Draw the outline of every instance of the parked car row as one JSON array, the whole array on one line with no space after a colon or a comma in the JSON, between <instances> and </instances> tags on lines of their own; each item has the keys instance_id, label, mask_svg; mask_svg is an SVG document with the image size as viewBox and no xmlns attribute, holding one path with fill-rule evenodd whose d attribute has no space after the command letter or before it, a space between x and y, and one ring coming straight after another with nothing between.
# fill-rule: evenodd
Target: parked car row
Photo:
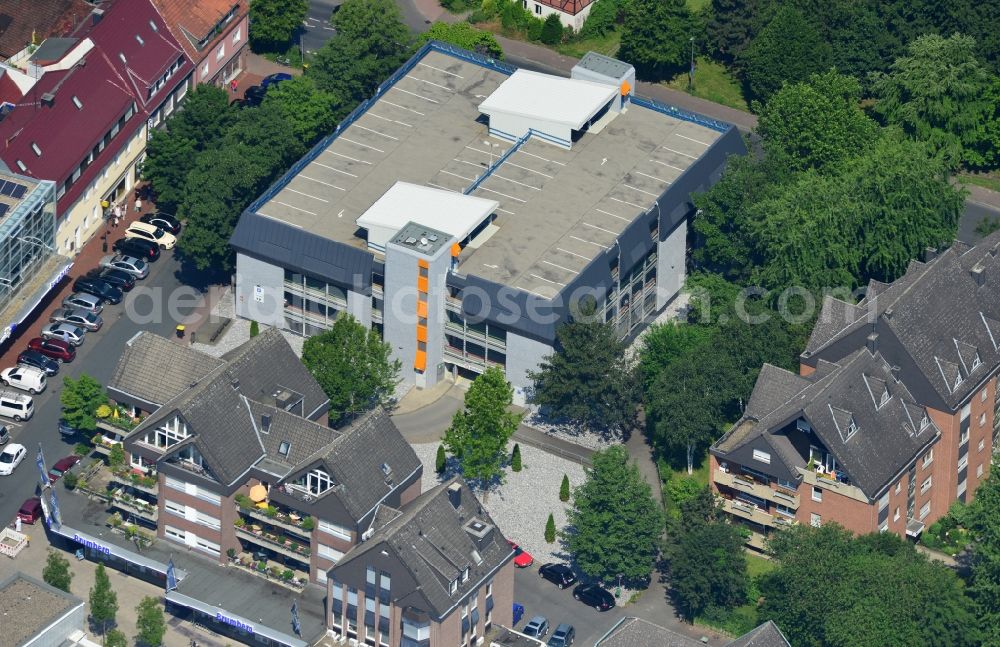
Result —
<instances>
[{"instance_id":1,"label":"parked car row","mask_svg":"<svg viewBox=\"0 0 1000 647\"><path fill-rule=\"evenodd\" d=\"M573 598L599 611L606 611L615 607L614 596L597 583L584 583L578 585L573 592ZM542 565L539 569L539 576L555 584L560 590L575 584L578 578L568 565L559 563L550 563Z\"/></svg>"}]
</instances>

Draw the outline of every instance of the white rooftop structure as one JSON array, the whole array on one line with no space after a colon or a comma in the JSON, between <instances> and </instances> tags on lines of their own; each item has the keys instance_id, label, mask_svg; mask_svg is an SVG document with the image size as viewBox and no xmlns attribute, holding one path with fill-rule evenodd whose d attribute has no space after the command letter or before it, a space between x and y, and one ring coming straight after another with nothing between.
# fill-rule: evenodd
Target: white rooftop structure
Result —
<instances>
[{"instance_id":1,"label":"white rooftop structure","mask_svg":"<svg viewBox=\"0 0 1000 647\"><path fill-rule=\"evenodd\" d=\"M558 141L552 142L567 147L571 145L573 131L580 131L597 115L610 106L621 90L616 86L597 82L566 78L518 69L479 105L480 112L489 116L491 134L516 140L531 130L547 135Z\"/></svg>"},{"instance_id":2,"label":"white rooftop structure","mask_svg":"<svg viewBox=\"0 0 1000 647\"><path fill-rule=\"evenodd\" d=\"M447 234L461 241L497 210L498 201L461 194L457 192L397 181L357 219L356 224L368 230L368 246L376 250L384 251L387 242L401 229L411 221Z\"/></svg>"}]
</instances>

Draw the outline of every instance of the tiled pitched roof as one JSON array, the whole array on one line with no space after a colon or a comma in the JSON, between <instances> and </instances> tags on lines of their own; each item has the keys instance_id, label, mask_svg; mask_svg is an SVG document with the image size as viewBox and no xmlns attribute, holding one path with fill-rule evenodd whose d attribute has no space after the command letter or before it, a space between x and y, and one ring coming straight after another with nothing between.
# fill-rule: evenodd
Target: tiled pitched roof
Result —
<instances>
[{"instance_id":1,"label":"tiled pitched roof","mask_svg":"<svg viewBox=\"0 0 1000 647\"><path fill-rule=\"evenodd\" d=\"M338 572L357 559L362 559L368 551L385 551L394 556L416 581L416 588L404 591L392 590L394 601L402 594L407 596L408 606L413 606L413 598L422 598L423 610L439 620L466 594L481 585L481 581L514 556L502 533L465 483L456 478L422 494L403 508L401 514L376 531L370 539L352 548L328 573L338 580ZM489 526L481 539L475 538L464 528L474 517ZM451 503L448 488L457 483L460 490L460 501L457 510ZM465 568L469 568L469 578L462 583L459 576ZM459 579L456 592L450 593L450 583Z\"/></svg>"},{"instance_id":2,"label":"tiled pitched roof","mask_svg":"<svg viewBox=\"0 0 1000 647\"><path fill-rule=\"evenodd\" d=\"M0 0L0 58L9 58L30 44L33 35L38 41L54 36L66 36L91 13L94 6L83 0Z\"/></svg>"},{"instance_id":3,"label":"tiled pitched roof","mask_svg":"<svg viewBox=\"0 0 1000 647\"><path fill-rule=\"evenodd\" d=\"M644 619L633 617L624 617L607 634L595 643L595 647L700 647L703 643L699 640L693 639ZM773 621L768 621L726 645L726 647L791 647Z\"/></svg>"},{"instance_id":4,"label":"tiled pitched roof","mask_svg":"<svg viewBox=\"0 0 1000 647\"><path fill-rule=\"evenodd\" d=\"M912 262L906 274L891 285L875 284L869 295L855 307L830 299L825 300L820 320L848 311L856 319L838 330L824 326L815 328L802 360L808 363L819 357L837 362L866 341L848 342L856 332L871 337L875 345L891 364L902 368L904 378L920 402L946 410L956 410L983 381L1000 367L1000 260L1000 233L994 233L973 248L958 243L927 263ZM981 364L974 362L977 354Z\"/></svg>"},{"instance_id":5,"label":"tiled pitched roof","mask_svg":"<svg viewBox=\"0 0 1000 647\"><path fill-rule=\"evenodd\" d=\"M197 61L204 55L197 49L197 43L207 37L218 23L236 6L240 5L237 15L233 19L234 23L240 14L246 13L249 3L243 0L152 0L154 5L172 32L184 48L193 61ZM207 51L210 47L204 47L201 52Z\"/></svg>"},{"instance_id":6,"label":"tiled pitched roof","mask_svg":"<svg viewBox=\"0 0 1000 647\"><path fill-rule=\"evenodd\" d=\"M753 630L730 643L725 647L790 647L790 643L781 631L773 621L768 621Z\"/></svg>"},{"instance_id":7,"label":"tiled pitched roof","mask_svg":"<svg viewBox=\"0 0 1000 647\"><path fill-rule=\"evenodd\" d=\"M574 16L579 13L585 8L591 4L595 0L535 0L536 2L556 9L560 11Z\"/></svg>"},{"instance_id":8,"label":"tiled pitched roof","mask_svg":"<svg viewBox=\"0 0 1000 647\"><path fill-rule=\"evenodd\" d=\"M109 390L118 391L153 404L161 405L171 400L222 364L222 360L148 332L142 332L128 343L119 360L108 386Z\"/></svg>"}]
</instances>

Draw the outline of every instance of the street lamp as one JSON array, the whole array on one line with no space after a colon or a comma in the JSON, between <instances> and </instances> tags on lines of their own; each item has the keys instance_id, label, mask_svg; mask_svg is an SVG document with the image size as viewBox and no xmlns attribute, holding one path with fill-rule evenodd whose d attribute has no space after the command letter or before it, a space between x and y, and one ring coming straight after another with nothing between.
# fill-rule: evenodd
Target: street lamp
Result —
<instances>
[{"instance_id":1,"label":"street lamp","mask_svg":"<svg viewBox=\"0 0 1000 647\"><path fill-rule=\"evenodd\" d=\"M693 90L694 80L695 65L694 60L694 38L692 35L689 39L691 47L691 51L689 77L689 85L688 89L689 91Z\"/></svg>"},{"instance_id":2,"label":"street lamp","mask_svg":"<svg viewBox=\"0 0 1000 647\"><path fill-rule=\"evenodd\" d=\"M489 167L491 168L493 165L494 157L494 153L493 149L501 147L499 143L492 143L487 140L483 140L483 144L488 147L490 156L490 162Z\"/></svg>"}]
</instances>

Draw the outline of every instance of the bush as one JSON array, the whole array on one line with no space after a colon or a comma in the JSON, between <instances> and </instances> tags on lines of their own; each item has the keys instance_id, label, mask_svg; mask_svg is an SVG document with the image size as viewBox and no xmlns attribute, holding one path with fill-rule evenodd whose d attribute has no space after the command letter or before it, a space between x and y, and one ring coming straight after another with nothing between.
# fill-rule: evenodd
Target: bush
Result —
<instances>
[{"instance_id":1,"label":"bush","mask_svg":"<svg viewBox=\"0 0 1000 647\"><path fill-rule=\"evenodd\" d=\"M561 42L563 34L563 28L558 13L551 13L544 21L540 36L541 41L545 44L550 45L555 45Z\"/></svg>"},{"instance_id":2,"label":"bush","mask_svg":"<svg viewBox=\"0 0 1000 647\"><path fill-rule=\"evenodd\" d=\"M446 466L446 453L443 444L440 444L437 450L435 461L435 469L438 474L443 474L445 470Z\"/></svg>"},{"instance_id":3,"label":"bush","mask_svg":"<svg viewBox=\"0 0 1000 647\"><path fill-rule=\"evenodd\" d=\"M310 531L315 528L315 521L313 517L307 516L302 520L301 527L303 530Z\"/></svg>"},{"instance_id":4,"label":"bush","mask_svg":"<svg viewBox=\"0 0 1000 647\"><path fill-rule=\"evenodd\" d=\"M77 443L74 448L73 453L81 458L85 457L90 454L91 450L91 446L84 443Z\"/></svg>"},{"instance_id":5,"label":"bush","mask_svg":"<svg viewBox=\"0 0 1000 647\"><path fill-rule=\"evenodd\" d=\"M259 324L256 320L252 320L250 326L250 337L252 338L258 336L260 331L259 328Z\"/></svg>"},{"instance_id":6,"label":"bush","mask_svg":"<svg viewBox=\"0 0 1000 647\"><path fill-rule=\"evenodd\" d=\"M126 459L124 450L121 444L116 444L111 447L108 457L108 463L111 468L114 469L121 467L125 464Z\"/></svg>"},{"instance_id":7,"label":"bush","mask_svg":"<svg viewBox=\"0 0 1000 647\"><path fill-rule=\"evenodd\" d=\"M70 471L64 474L62 478L63 483L65 488L71 490L75 488L78 484L79 478L75 472Z\"/></svg>"},{"instance_id":8,"label":"bush","mask_svg":"<svg viewBox=\"0 0 1000 647\"><path fill-rule=\"evenodd\" d=\"M544 23L540 21L536 20L527 26L526 33L528 40L537 41L541 39Z\"/></svg>"},{"instance_id":9,"label":"bush","mask_svg":"<svg viewBox=\"0 0 1000 647\"><path fill-rule=\"evenodd\" d=\"M521 453L520 449L519 444L516 443L513 448L512 452L511 461L511 468L513 472L520 472L522 469L522 464Z\"/></svg>"},{"instance_id":10,"label":"bush","mask_svg":"<svg viewBox=\"0 0 1000 647\"><path fill-rule=\"evenodd\" d=\"M95 416L99 419L105 419L109 417L112 413L112 408L107 404L103 404L98 406L95 412Z\"/></svg>"},{"instance_id":11,"label":"bush","mask_svg":"<svg viewBox=\"0 0 1000 647\"><path fill-rule=\"evenodd\" d=\"M228 548L226 552L228 558L231 559L235 559L236 555L236 550L233 548Z\"/></svg>"},{"instance_id":12,"label":"bush","mask_svg":"<svg viewBox=\"0 0 1000 647\"><path fill-rule=\"evenodd\" d=\"M547 520L545 529L544 536L546 542L551 544L555 541L556 527L555 529L554 517L552 513L550 513Z\"/></svg>"},{"instance_id":13,"label":"bush","mask_svg":"<svg viewBox=\"0 0 1000 647\"><path fill-rule=\"evenodd\" d=\"M292 580L294 576L294 572L289 569L285 569L281 575L282 580L288 582Z\"/></svg>"},{"instance_id":14,"label":"bush","mask_svg":"<svg viewBox=\"0 0 1000 647\"><path fill-rule=\"evenodd\" d=\"M586 38L601 37L618 28L621 16L619 0L602 0L593 4L590 13L580 31L580 38Z\"/></svg>"},{"instance_id":15,"label":"bush","mask_svg":"<svg viewBox=\"0 0 1000 647\"><path fill-rule=\"evenodd\" d=\"M570 497L570 483L567 475L564 474L561 484L559 492L559 500L563 502L567 502Z\"/></svg>"}]
</instances>

